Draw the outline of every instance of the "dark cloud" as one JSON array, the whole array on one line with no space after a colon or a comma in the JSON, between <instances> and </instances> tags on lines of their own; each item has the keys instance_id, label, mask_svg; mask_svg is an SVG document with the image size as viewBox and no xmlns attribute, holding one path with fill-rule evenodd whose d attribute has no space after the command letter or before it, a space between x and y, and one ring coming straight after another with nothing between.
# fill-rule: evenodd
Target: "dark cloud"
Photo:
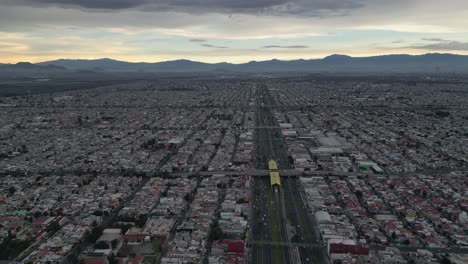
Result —
<instances>
[{"instance_id":1,"label":"dark cloud","mask_svg":"<svg viewBox=\"0 0 468 264\"><path fill-rule=\"evenodd\" d=\"M450 42L450 40L446 40L441 38L423 38L422 40L426 41L437 42Z\"/></svg>"},{"instance_id":2,"label":"dark cloud","mask_svg":"<svg viewBox=\"0 0 468 264\"><path fill-rule=\"evenodd\" d=\"M308 46L302 45L293 45L289 46L273 45L269 45L267 46L266 46L261 47L265 49L278 48L291 49L295 49L308 48Z\"/></svg>"},{"instance_id":3,"label":"dark cloud","mask_svg":"<svg viewBox=\"0 0 468 264\"><path fill-rule=\"evenodd\" d=\"M228 9L232 10L253 9L262 9L284 4L290 2L287 0L234 0L154 0L6 0L4 1L11 5L18 5L43 6L52 5L72 7L77 7L93 9L107 9L111 10L126 9L138 7L145 7L150 8L153 10L174 10L187 8L206 9Z\"/></svg>"},{"instance_id":4,"label":"dark cloud","mask_svg":"<svg viewBox=\"0 0 468 264\"><path fill-rule=\"evenodd\" d=\"M220 46L208 44L200 44L201 46L210 48L225 49L229 47L224 46Z\"/></svg>"},{"instance_id":5,"label":"dark cloud","mask_svg":"<svg viewBox=\"0 0 468 264\"><path fill-rule=\"evenodd\" d=\"M10 5L19 5L36 6L34 7L43 6L49 6L51 5L67 7L77 7L93 9L126 9L141 6L146 4L152 0L5 0L5 2Z\"/></svg>"},{"instance_id":6,"label":"dark cloud","mask_svg":"<svg viewBox=\"0 0 468 264\"><path fill-rule=\"evenodd\" d=\"M408 48L419 49L429 50L438 51L468 51L468 42L450 41L445 41L441 42L424 45L417 45L411 46Z\"/></svg>"},{"instance_id":7,"label":"dark cloud","mask_svg":"<svg viewBox=\"0 0 468 264\"><path fill-rule=\"evenodd\" d=\"M150 11L170 11L185 12L189 13L194 12L202 13L207 12L232 13L256 13L279 14L302 14L319 15L323 12L336 12L341 14L344 11L357 8L362 7L367 0L3 0L3 5L22 5L39 7L42 6L58 6L70 8L78 7L87 9L106 10L136 9Z\"/></svg>"},{"instance_id":8,"label":"dark cloud","mask_svg":"<svg viewBox=\"0 0 468 264\"><path fill-rule=\"evenodd\" d=\"M204 39L190 39L190 42L201 43L207 41Z\"/></svg>"}]
</instances>

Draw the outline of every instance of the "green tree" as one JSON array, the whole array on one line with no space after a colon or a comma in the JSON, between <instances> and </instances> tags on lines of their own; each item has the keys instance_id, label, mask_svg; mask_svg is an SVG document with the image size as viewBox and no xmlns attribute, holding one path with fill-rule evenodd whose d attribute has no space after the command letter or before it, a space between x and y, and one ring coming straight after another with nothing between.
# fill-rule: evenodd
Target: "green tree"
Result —
<instances>
[{"instance_id":1,"label":"green tree","mask_svg":"<svg viewBox=\"0 0 468 264\"><path fill-rule=\"evenodd\" d=\"M148 219L148 216L146 215L140 215L138 219L135 224L138 227L142 228L146 223Z\"/></svg>"},{"instance_id":2,"label":"green tree","mask_svg":"<svg viewBox=\"0 0 468 264\"><path fill-rule=\"evenodd\" d=\"M16 188L13 186L12 186L8 188L8 192L11 197L16 191Z\"/></svg>"},{"instance_id":3,"label":"green tree","mask_svg":"<svg viewBox=\"0 0 468 264\"><path fill-rule=\"evenodd\" d=\"M427 198L427 192L428 191L424 190L421 195L422 195L422 198Z\"/></svg>"},{"instance_id":4,"label":"green tree","mask_svg":"<svg viewBox=\"0 0 468 264\"><path fill-rule=\"evenodd\" d=\"M298 236L300 235L295 234L291 239L292 242L295 243L300 243L301 241L300 237Z\"/></svg>"},{"instance_id":5,"label":"green tree","mask_svg":"<svg viewBox=\"0 0 468 264\"><path fill-rule=\"evenodd\" d=\"M209 234L209 238L212 240L218 240L223 238L223 232L221 228L217 225L216 225L212 227Z\"/></svg>"},{"instance_id":6,"label":"green tree","mask_svg":"<svg viewBox=\"0 0 468 264\"><path fill-rule=\"evenodd\" d=\"M356 190L358 191L355 191L355 195L356 195L358 199L362 199L363 195L363 194L360 190Z\"/></svg>"},{"instance_id":7,"label":"green tree","mask_svg":"<svg viewBox=\"0 0 468 264\"><path fill-rule=\"evenodd\" d=\"M193 196L189 194L186 194L184 197L184 199L188 202L192 202L193 200Z\"/></svg>"},{"instance_id":8,"label":"green tree","mask_svg":"<svg viewBox=\"0 0 468 264\"><path fill-rule=\"evenodd\" d=\"M119 240L117 239L115 239L111 241L111 245L112 249L114 249L118 246L119 242Z\"/></svg>"},{"instance_id":9,"label":"green tree","mask_svg":"<svg viewBox=\"0 0 468 264\"><path fill-rule=\"evenodd\" d=\"M16 257L31 244L31 241L25 240L14 239L14 238L10 232L7 237L4 238L0 244L0 260L10 260Z\"/></svg>"},{"instance_id":10,"label":"green tree","mask_svg":"<svg viewBox=\"0 0 468 264\"><path fill-rule=\"evenodd\" d=\"M241 199L238 199L236 203L239 204L241 204L245 203L245 202L244 198L239 198Z\"/></svg>"},{"instance_id":11,"label":"green tree","mask_svg":"<svg viewBox=\"0 0 468 264\"><path fill-rule=\"evenodd\" d=\"M108 263L111 264L117 264L119 263L117 259L115 258L114 254L110 254L107 258L108 259Z\"/></svg>"},{"instance_id":12,"label":"green tree","mask_svg":"<svg viewBox=\"0 0 468 264\"><path fill-rule=\"evenodd\" d=\"M94 246L95 249L108 249L110 248L108 244L104 241L101 241L97 242Z\"/></svg>"},{"instance_id":13,"label":"green tree","mask_svg":"<svg viewBox=\"0 0 468 264\"><path fill-rule=\"evenodd\" d=\"M91 232L87 231L84 236L87 241L93 243L102 235L103 228L99 226L95 226L92 230Z\"/></svg>"},{"instance_id":14,"label":"green tree","mask_svg":"<svg viewBox=\"0 0 468 264\"><path fill-rule=\"evenodd\" d=\"M61 227L58 221L53 221L52 223L47 226L46 231L52 233L54 233L58 231Z\"/></svg>"}]
</instances>

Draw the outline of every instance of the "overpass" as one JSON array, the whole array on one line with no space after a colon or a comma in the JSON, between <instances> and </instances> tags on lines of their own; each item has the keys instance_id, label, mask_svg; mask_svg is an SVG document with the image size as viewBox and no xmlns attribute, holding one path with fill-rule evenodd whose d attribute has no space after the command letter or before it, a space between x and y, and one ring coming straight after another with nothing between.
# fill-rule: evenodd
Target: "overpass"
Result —
<instances>
[{"instance_id":1,"label":"overpass","mask_svg":"<svg viewBox=\"0 0 468 264\"><path fill-rule=\"evenodd\" d=\"M376 174L372 172L349 172L327 171L300 171L293 169L281 169L277 171L282 177L313 176L319 177L330 176L341 176L345 177L352 176L365 176L370 175L383 177L387 176L392 177L401 177L414 176L424 174L432 174L437 175L444 174L448 174L452 172L468 172L468 170L433 170L417 172L412 172L392 174L390 173L380 174ZM265 169L251 169L243 171L209 171L191 172L187 172L171 173L170 175L176 177L201 176L209 176L219 174L227 175L232 176L243 176L245 175L255 177L269 177L269 170Z\"/></svg>"},{"instance_id":2,"label":"overpass","mask_svg":"<svg viewBox=\"0 0 468 264\"><path fill-rule=\"evenodd\" d=\"M198 175L203 176L209 176L219 174L234 176L242 176L246 175L256 177L269 177L270 170L264 169L251 169L243 171L213 171L189 172L171 173L172 176L181 177L185 177ZM307 171L303 172L293 169L280 169L276 171L282 176L280 177L301 176L360 176L373 175L373 173L360 173L356 172L352 173L348 172L324 171ZM377 174L381 176L386 174Z\"/></svg>"}]
</instances>

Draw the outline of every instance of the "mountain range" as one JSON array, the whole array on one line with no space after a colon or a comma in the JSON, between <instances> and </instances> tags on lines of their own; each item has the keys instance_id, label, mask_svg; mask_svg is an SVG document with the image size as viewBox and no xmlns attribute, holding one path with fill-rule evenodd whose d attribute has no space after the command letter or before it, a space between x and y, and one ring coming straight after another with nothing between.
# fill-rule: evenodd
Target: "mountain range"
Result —
<instances>
[{"instance_id":1,"label":"mountain range","mask_svg":"<svg viewBox=\"0 0 468 264\"><path fill-rule=\"evenodd\" d=\"M62 59L34 64L27 63L9 64L0 64L0 70L19 70L66 71L121 72L152 72L156 73L175 72L338 72L361 73L468 73L468 56L462 55L433 53L422 55L388 55L368 57L352 57L344 55L332 55L322 59L298 60L285 61L281 60L255 61L239 64L225 63L206 63L187 60L180 60L151 63L135 63L108 59L84 60Z\"/></svg>"}]
</instances>

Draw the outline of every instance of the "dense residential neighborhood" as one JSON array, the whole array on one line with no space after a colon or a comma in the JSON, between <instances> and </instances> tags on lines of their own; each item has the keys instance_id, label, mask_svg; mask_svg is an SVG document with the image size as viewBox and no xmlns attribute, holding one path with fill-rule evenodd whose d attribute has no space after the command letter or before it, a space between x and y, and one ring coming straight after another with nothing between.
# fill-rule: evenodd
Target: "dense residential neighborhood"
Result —
<instances>
[{"instance_id":1,"label":"dense residential neighborhood","mask_svg":"<svg viewBox=\"0 0 468 264\"><path fill-rule=\"evenodd\" d=\"M422 77L414 81L378 78L329 78L256 76L247 78L171 79L147 80L90 89L0 98L0 259L6 263L56 263L115 264L159 263L168 264L205 263L216 264L259 263L468 263L468 148L467 83L447 77Z\"/></svg>"}]
</instances>

